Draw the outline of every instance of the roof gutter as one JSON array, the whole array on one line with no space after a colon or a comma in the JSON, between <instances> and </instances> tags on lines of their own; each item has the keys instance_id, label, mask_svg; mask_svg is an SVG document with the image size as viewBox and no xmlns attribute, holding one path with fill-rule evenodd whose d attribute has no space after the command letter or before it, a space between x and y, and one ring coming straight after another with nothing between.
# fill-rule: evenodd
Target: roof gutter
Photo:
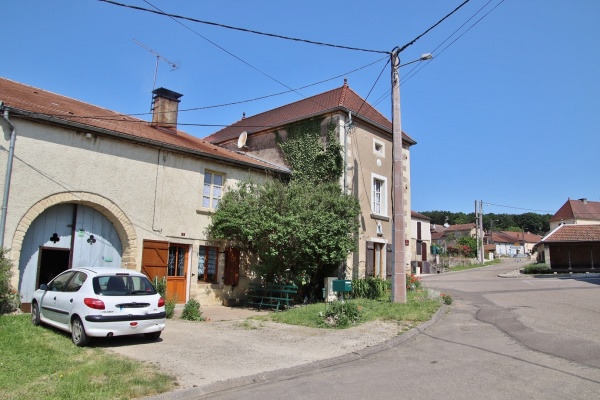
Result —
<instances>
[{"instance_id":1,"label":"roof gutter","mask_svg":"<svg viewBox=\"0 0 600 400\"><path fill-rule=\"evenodd\" d=\"M275 167L271 168L228 158L206 152L195 151L177 146L142 138L120 133L119 132L83 124L62 119L58 119L41 114L13 108L9 108L13 113L23 117L47 122L51 124L66 126L74 129L87 131L127 140L146 144L154 147L158 147L183 153L198 155L223 162L229 163L260 170L266 170L278 173L289 173L289 171Z\"/></svg>"},{"instance_id":2,"label":"roof gutter","mask_svg":"<svg viewBox=\"0 0 600 400\"><path fill-rule=\"evenodd\" d=\"M0 248L4 248L4 238L9 195L12 172L12 167L14 156L14 150L16 138L16 130L14 125L9 118L9 110L3 106L2 102L0 100L0 110L3 110L3 118L8 124L11 130L10 141L4 187L2 205L0 217Z\"/></svg>"}]
</instances>

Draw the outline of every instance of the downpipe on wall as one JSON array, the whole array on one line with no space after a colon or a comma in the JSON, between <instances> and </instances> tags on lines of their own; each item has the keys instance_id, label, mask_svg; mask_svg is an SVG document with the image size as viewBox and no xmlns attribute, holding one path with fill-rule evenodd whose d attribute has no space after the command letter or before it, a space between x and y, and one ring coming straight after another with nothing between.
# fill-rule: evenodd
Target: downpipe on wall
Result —
<instances>
[{"instance_id":1,"label":"downpipe on wall","mask_svg":"<svg viewBox=\"0 0 600 400\"><path fill-rule=\"evenodd\" d=\"M7 123L11 130L10 141L4 187L2 205L0 217L0 247L4 247L4 240L6 220L11 179L14 154L14 150L16 138L16 130L14 124L10 121L8 109L4 107L2 102L0 100L0 108L3 112L2 114L3 118Z\"/></svg>"}]
</instances>

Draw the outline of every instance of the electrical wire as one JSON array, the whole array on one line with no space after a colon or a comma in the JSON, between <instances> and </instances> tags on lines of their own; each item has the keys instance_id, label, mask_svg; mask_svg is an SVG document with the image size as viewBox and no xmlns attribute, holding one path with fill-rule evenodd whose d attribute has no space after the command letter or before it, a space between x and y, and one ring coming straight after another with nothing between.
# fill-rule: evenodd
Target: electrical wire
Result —
<instances>
[{"instance_id":1,"label":"electrical wire","mask_svg":"<svg viewBox=\"0 0 600 400\"><path fill-rule=\"evenodd\" d=\"M555 212L553 211L541 210L524 208L509 206L496 204L490 203L482 202L484 205L500 207L514 209L529 211L540 212L548 213L552 214Z\"/></svg>"},{"instance_id":2,"label":"electrical wire","mask_svg":"<svg viewBox=\"0 0 600 400\"><path fill-rule=\"evenodd\" d=\"M317 45L349 50L385 54L389 54L388 51L368 49L354 47L327 43L291 37L275 34L257 31L245 28L236 27L214 22L200 20L198 19L172 14L165 13L146 1L145 2L158 10L156 11L136 6L129 5L110 0L99 0L99 1L123 7L152 13L169 17L175 19L181 19L193 22L234 30L260 35L282 39L292 41L300 42Z\"/></svg>"},{"instance_id":3,"label":"electrical wire","mask_svg":"<svg viewBox=\"0 0 600 400\"><path fill-rule=\"evenodd\" d=\"M447 46L438 53L436 55L436 51L470 21L492 2L494 0L490 0L470 17L436 47L429 53L435 54L434 58L424 63L420 63L414 66L403 76L401 78L400 87L407 82L415 75L428 65L432 61L438 58L440 54L441 54L484 18L498 7L505 0L502 0L480 19L472 25L463 33ZM389 96L392 89L388 89L385 93L378 98L373 104L375 106Z\"/></svg>"},{"instance_id":4,"label":"electrical wire","mask_svg":"<svg viewBox=\"0 0 600 400\"><path fill-rule=\"evenodd\" d=\"M465 0L464 2L457 7L451 12L445 16L421 34L411 41L404 45L398 49L397 53L401 53L403 51L408 47L412 45L418 40L436 27L465 5L465 4L469 2L471 0Z\"/></svg>"},{"instance_id":5,"label":"electrical wire","mask_svg":"<svg viewBox=\"0 0 600 400\"><path fill-rule=\"evenodd\" d=\"M91 115L93 116L70 115L47 113L41 114L50 117L61 117L87 119L102 119L126 122L138 123L147 121L136 120L126 121L118 118L127 117L134 117L150 115L153 114L150 112L143 113L130 113L126 114L122 113L117 113L118 116L112 115ZM244 100L220 104L184 109L180 109L179 112L193 111L211 109L247 103L294 92L293 89L281 92ZM389 63L389 57L386 56L375 61L350 71L337 75L333 77L296 88L295 90L301 90L347 76L387 59ZM228 126L226 125L218 124L216 125L198 125L201 126Z\"/></svg>"},{"instance_id":6,"label":"electrical wire","mask_svg":"<svg viewBox=\"0 0 600 400\"><path fill-rule=\"evenodd\" d=\"M384 72L391 60L388 57L388 60L381 71L368 93L366 97L363 100L363 101L356 114L359 115L360 111L364 105L367 101L368 98Z\"/></svg>"},{"instance_id":7,"label":"electrical wire","mask_svg":"<svg viewBox=\"0 0 600 400\"><path fill-rule=\"evenodd\" d=\"M445 47L438 53L435 56L431 61L437 59L440 55L468 32L492 12L506 0L501 0L501 1L474 23L465 31ZM413 73L411 72L414 70L409 71L404 81L405 82L409 80L429 64L429 62L421 65L414 66L417 70ZM457 29L459 30L469 21L492 1L490 0L468 20L462 25ZM434 51L436 50L452 36L456 33L456 31L451 35L438 46Z\"/></svg>"}]
</instances>

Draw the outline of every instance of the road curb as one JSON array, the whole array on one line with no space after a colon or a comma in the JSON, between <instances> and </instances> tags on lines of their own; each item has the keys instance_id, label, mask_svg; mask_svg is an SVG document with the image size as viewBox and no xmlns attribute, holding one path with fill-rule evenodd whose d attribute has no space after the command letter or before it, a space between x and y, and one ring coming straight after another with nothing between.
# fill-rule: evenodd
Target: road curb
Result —
<instances>
[{"instance_id":1,"label":"road curb","mask_svg":"<svg viewBox=\"0 0 600 400\"><path fill-rule=\"evenodd\" d=\"M367 347L344 355L290 367L227 380L213 383L204 386L182 389L168 392L154 396L144 398L147 400L164 400L168 399L181 400L202 399L200 398L223 391L260 383L272 382L282 380L307 373L359 360L398 346L420 333L436 322L449 310L449 306L442 304L431 319L401 334L376 345Z\"/></svg>"}]
</instances>

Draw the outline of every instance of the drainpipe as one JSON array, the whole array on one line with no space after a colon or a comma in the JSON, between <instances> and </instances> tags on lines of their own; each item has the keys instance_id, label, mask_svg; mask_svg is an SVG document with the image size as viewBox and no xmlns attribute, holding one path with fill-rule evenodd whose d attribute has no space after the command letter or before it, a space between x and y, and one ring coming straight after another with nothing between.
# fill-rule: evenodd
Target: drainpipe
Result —
<instances>
[{"instance_id":1,"label":"drainpipe","mask_svg":"<svg viewBox=\"0 0 600 400\"><path fill-rule=\"evenodd\" d=\"M16 132L14 124L9 119L9 113L8 109L4 108L3 117L8 124L11 130L10 142L8 156L7 167L6 171L2 206L0 218L0 247L3 247L4 243L4 239L6 220L7 209L9 194L13 160L14 156L14 151L16 136ZM0 102L0 109L2 109L2 102Z\"/></svg>"}]
</instances>

